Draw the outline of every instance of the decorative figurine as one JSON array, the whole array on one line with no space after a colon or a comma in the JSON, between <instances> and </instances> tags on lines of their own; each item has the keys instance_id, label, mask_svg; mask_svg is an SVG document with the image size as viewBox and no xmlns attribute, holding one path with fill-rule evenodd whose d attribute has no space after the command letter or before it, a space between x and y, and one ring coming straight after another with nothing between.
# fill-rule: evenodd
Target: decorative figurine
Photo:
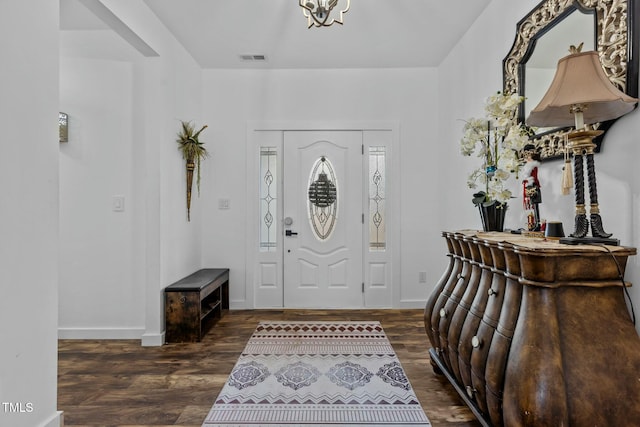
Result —
<instances>
[{"instance_id":1,"label":"decorative figurine","mask_svg":"<svg viewBox=\"0 0 640 427\"><path fill-rule=\"evenodd\" d=\"M529 231L541 231L541 225L539 209L539 205L542 201L542 197L540 187L540 183L538 179L538 168L540 165L540 156L533 144L527 144L524 148L524 153L525 163L522 170L523 174L523 208L527 211L532 211L528 216L528 225Z\"/></svg>"}]
</instances>

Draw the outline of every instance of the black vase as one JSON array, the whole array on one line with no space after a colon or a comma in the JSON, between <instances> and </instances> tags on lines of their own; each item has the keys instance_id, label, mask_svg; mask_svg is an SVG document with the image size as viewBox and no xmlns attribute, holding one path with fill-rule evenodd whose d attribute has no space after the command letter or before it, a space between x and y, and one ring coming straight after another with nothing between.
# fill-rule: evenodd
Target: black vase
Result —
<instances>
[{"instance_id":1,"label":"black vase","mask_svg":"<svg viewBox=\"0 0 640 427\"><path fill-rule=\"evenodd\" d=\"M508 207L507 203L502 203L494 201L490 204L482 203L478 205L483 227L483 231L497 231L502 232L504 228L504 223L506 212Z\"/></svg>"}]
</instances>

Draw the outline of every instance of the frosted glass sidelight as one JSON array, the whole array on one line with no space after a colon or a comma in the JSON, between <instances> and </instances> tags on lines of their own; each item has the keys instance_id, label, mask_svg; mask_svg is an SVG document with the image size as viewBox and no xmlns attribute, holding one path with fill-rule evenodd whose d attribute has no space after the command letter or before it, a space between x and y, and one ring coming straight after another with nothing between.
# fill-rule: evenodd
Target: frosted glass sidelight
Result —
<instances>
[{"instance_id":1,"label":"frosted glass sidelight","mask_svg":"<svg viewBox=\"0 0 640 427\"><path fill-rule=\"evenodd\" d=\"M277 152L275 147L261 147L260 152L260 181L259 185L260 189L260 245L260 251L265 252L271 252L276 250L277 246L277 221L275 221L277 213Z\"/></svg>"},{"instance_id":2,"label":"frosted glass sidelight","mask_svg":"<svg viewBox=\"0 0 640 427\"><path fill-rule=\"evenodd\" d=\"M385 169L386 154L385 147L369 147L369 168L368 172L369 200L369 247L370 251L386 251L386 217L385 213L386 201L385 191L386 181L386 167Z\"/></svg>"}]
</instances>

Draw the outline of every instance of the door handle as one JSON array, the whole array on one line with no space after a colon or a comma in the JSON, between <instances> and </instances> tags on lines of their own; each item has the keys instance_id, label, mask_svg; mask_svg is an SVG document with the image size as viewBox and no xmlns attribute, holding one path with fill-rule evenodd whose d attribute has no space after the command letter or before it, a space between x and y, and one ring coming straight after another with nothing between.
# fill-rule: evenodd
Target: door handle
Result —
<instances>
[{"instance_id":1,"label":"door handle","mask_svg":"<svg viewBox=\"0 0 640 427\"><path fill-rule=\"evenodd\" d=\"M288 236L297 236L298 234L297 232L293 232L293 231L288 229L286 230L285 231L285 235Z\"/></svg>"}]
</instances>

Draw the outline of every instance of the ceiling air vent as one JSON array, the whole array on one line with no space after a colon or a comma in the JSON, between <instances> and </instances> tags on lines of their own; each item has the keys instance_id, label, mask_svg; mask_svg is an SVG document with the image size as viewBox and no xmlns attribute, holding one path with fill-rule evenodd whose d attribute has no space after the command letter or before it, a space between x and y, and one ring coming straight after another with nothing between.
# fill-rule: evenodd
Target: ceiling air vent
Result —
<instances>
[{"instance_id":1,"label":"ceiling air vent","mask_svg":"<svg viewBox=\"0 0 640 427\"><path fill-rule=\"evenodd\" d=\"M242 54L241 56L240 54L240 59L244 62L265 62L266 60L266 56L262 54Z\"/></svg>"}]
</instances>

